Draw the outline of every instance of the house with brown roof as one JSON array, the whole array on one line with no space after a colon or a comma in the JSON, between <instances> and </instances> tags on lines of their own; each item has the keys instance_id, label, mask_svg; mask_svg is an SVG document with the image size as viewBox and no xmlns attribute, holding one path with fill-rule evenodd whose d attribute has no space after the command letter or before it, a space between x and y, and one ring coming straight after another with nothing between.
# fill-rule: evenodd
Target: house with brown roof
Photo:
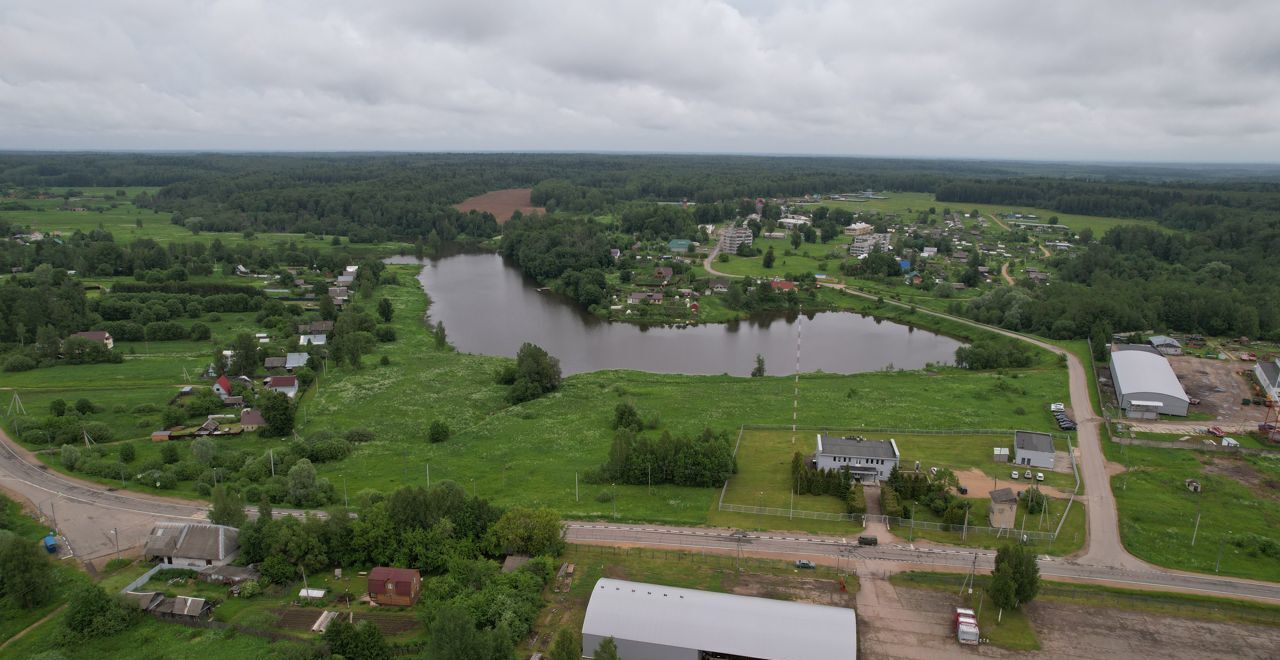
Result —
<instances>
[{"instance_id":1,"label":"house with brown roof","mask_svg":"<svg viewBox=\"0 0 1280 660\"><path fill-rule=\"evenodd\" d=\"M99 343L109 350L113 349L114 343L110 333L105 331L85 331L71 334L70 337L80 338Z\"/></svg>"},{"instance_id":2,"label":"house with brown roof","mask_svg":"<svg viewBox=\"0 0 1280 660\"><path fill-rule=\"evenodd\" d=\"M297 377L293 376L272 376L265 379L264 383L269 390L282 393L291 398L295 397L298 390Z\"/></svg>"},{"instance_id":3,"label":"house with brown roof","mask_svg":"<svg viewBox=\"0 0 1280 660\"><path fill-rule=\"evenodd\" d=\"M664 283L668 282L673 277L673 268L662 266L654 268L654 277Z\"/></svg>"},{"instance_id":4,"label":"house with brown roof","mask_svg":"<svg viewBox=\"0 0 1280 660\"><path fill-rule=\"evenodd\" d=\"M375 567L369 572L367 585L370 600L379 605L410 606L415 605L420 595L421 579L419 572L413 569L389 567Z\"/></svg>"},{"instance_id":5,"label":"house with brown roof","mask_svg":"<svg viewBox=\"0 0 1280 660\"><path fill-rule=\"evenodd\" d=\"M268 357L264 359L264 367L269 370L274 369L284 369L286 364L286 357Z\"/></svg>"},{"instance_id":6,"label":"house with brown roof","mask_svg":"<svg viewBox=\"0 0 1280 660\"><path fill-rule=\"evenodd\" d=\"M265 426L265 420L260 411L252 409L244 409L241 411L240 422L241 426L244 431L249 432L255 431L264 426Z\"/></svg>"},{"instance_id":7,"label":"house with brown roof","mask_svg":"<svg viewBox=\"0 0 1280 660\"><path fill-rule=\"evenodd\" d=\"M156 560L163 564L184 567L199 567L229 564L238 554L238 530L233 527L203 523L160 522L155 524L144 545L144 558L149 561Z\"/></svg>"}]
</instances>

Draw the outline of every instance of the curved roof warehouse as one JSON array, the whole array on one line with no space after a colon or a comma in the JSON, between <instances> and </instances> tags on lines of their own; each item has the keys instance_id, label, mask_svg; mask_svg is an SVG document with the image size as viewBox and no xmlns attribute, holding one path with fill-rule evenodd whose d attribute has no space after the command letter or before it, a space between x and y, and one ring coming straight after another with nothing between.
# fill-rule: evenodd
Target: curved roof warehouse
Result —
<instances>
[{"instance_id":1,"label":"curved roof warehouse","mask_svg":"<svg viewBox=\"0 0 1280 660\"><path fill-rule=\"evenodd\" d=\"M715 657L727 656L768 660L857 660L856 617L853 609L678 588L606 578L599 579L593 589L583 624L583 655L590 658L603 638L614 637L621 658L651 660L681 659L698 660L703 652Z\"/></svg>"},{"instance_id":2,"label":"curved roof warehouse","mask_svg":"<svg viewBox=\"0 0 1280 660\"><path fill-rule=\"evenodd\" d=\"M1189 399L1167 359L1154 348L1140 345L1124 345L1115 347L1110 356L1112 377L1120 407L1127 411L1131 405L1136 404L1150 408L1156 403L1159 414L1185 416L1188 412Z\"/></svg>"}]
</instances>

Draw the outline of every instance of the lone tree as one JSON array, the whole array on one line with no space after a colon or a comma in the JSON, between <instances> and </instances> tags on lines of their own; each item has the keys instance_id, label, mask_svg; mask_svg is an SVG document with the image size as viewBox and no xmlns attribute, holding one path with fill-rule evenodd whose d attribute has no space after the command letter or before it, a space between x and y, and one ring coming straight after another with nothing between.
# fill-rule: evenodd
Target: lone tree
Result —
<instances>
[{"instance_id":1,"label":"lone tree","mask_svg":"<svg viewBox=\"0 0 1280 660\"><path fill-rule=\"evenodd\" d=\"M558 634L548 656L549 660L579 660L581 657L581 649L576 635L571 629L562 629Z\"/></svg>"},{"instance_id":2,"label":"lone tree","mask_svg":"<svg viewBox=\"0 0 1280 660\"><path fill-rule=\"evenodd\" d=\"M238 494L230 491L225 484L219 484L213 488L211 498L212 506L209 516L211 523L239 528L243 526L246 520L243 501Z\"/></svg>"},{"instance_id":3,"label":"lone tree","mask_svg":"<svg viewBox=\"0 0 1280 660\"><path fill-rule=\"evenodd\" d=\"M613 637L606 637L598 645L593 656L593 660L620 660L616 643Z\"/></svg>"},{"instance_id":4,"label":"lone tree","mask_svg":"<svg viewBox=\"0 0 1280 660\"><path fill-rule=\"evenodd\" d=\"M762 262L763 268L770 269L774 266L775 258L774 251L772 246L770 246L764 255Z\"/></svg>"},{"instance_id":5,"label":"lone tree","mask_svg":"<svg viewBox=\"0 0 1280 660\"><path fill-rule=\"evenodd\" d=\"M378 304L377 310L379 315L384 321L389 323L392 319L394 314L394 309L391 301L387 298L382 298Z\"/></svg>"},{"instance_id":6,"label":"lone tree","mask_svg":"<svg viewBox=\"0 0 1280 660\"><path fill-rule=\"evenodd\" d=\"M505 367L497 373L497 381L501 384L509 385L507 399L509 403L516 404L535 399L559 388L562 378L558 359L551 356L543 349L531 343L525 342L518 352L515 365Z\"/></svg>"},{"instance_id":7,"label":"lone tree","mask_svg":"<svg viewBox=\"0 0 1280 660\"><path fill-rule=\"evenodd\" d=\"M1029 547L1018 545L1007 545L998 550L995 562L995 566L988 592L994 602L1001 608L1013 609L1034 599L1038 592L1040 585L1039 571L1034 553Z\"/></svg>"},{"instance_id":8,"label":"lone tree","mask_svg":"<svg viewBox=\"0 0 1280 660\"><path fill-rule=\"evenodd\" d=\"M764 358L761 354L756 354L755 366L750 373L751 377L764 377L766 374Z\"/></svg>"},{"instance_id":9,"label":"lone tree","mask_svg":"<svg viewBox=\"0 0 1280 660\"><path fill-rule=\"evenodd\" d=\"M279 392L273 392L266 395L261 407L261 411L266 425L261 434L268 437L280 437L287 436L293 431L294 423L294 411L288 396Z\"/></svg>"}]
</instances>

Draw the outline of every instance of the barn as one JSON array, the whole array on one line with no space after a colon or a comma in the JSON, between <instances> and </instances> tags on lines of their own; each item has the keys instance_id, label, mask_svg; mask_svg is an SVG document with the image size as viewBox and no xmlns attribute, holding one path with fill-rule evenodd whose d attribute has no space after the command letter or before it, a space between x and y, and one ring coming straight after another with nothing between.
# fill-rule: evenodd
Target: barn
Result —
<instances>
[{"instance_id":1,"label":"barn","mask_svg":"<svg viewBox=\"0 0 1280 660\"><path fill-rule=\"evenodd\" d=\"M1119 345L1114 348L1110 355L1111 373L1119 406L1130 416L1150 416L1156 413L1166 415L1187 416L1190 400L1165 356L1153 347L1144 345Z\"/></svg>"},{"instance_id":2,"label":"barn","mask_svg":"<svg viewBox=\"0 0 1280 660\"><path fill-rule=\"evenodd\" d=\"M415 605L420 595L421 579L419 572L413 569L389 567L375 567L368 573L368 593L371 601L379 605L404 606L410 606Z\"/></svg>"},{"instance_id":3,"label":"barn","mask_svg":"<svg viewBox=\"0 0 1280 660\"><path fill-rule=\"evenodd\" d=\"M857 624L854 609L679 588L605 578L600 578L594 586L583 623L583 656L591 658L602 639L614 637L619 657L660 660L699 660L703 658L750 658L760 660L800 660L818 658L833 660L857 660Z\"/></svg>"}]
</instances>

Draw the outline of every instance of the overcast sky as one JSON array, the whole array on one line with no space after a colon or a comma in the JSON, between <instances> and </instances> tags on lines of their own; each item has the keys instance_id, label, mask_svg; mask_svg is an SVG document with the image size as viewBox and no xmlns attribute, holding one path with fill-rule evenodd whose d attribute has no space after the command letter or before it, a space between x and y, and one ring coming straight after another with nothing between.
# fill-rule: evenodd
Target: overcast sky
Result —
<instances>
[{"instance_id":1,"label":"overcast sky","mask_svg":"<svg viewBox=\"0 0 1280 660\"><path fill-rule=\"evenodd\" d=\"M1280 1L1158 1L770 2L763 0L531 0L526 2L417 0L3 0L0 4L0 149L447 150L557 150L785 153L1088 160L1280 161Z\"/></svg>"}]
</instances>

